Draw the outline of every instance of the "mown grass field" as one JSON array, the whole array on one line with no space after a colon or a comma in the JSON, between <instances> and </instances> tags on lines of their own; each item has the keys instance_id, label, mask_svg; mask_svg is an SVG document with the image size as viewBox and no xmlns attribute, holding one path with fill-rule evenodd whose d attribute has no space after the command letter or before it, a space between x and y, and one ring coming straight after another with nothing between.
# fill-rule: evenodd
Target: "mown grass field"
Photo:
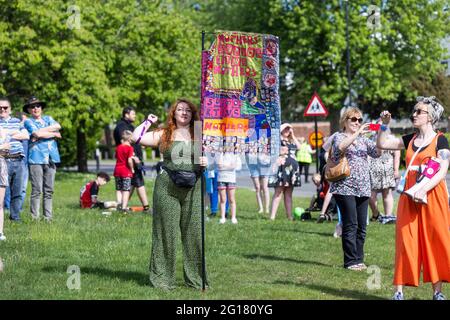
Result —
<instances>
[{"instance_id":1,"label":"mown grass field","mask_svg":"<svg viewBox=\"0 0 450 320\"><path fill-rule=\"evenodd\" d=\"M369 289L367 283L373 283L374 273L348 271L342 268L342 252L340 239L333 239L334 223L290 222L286 219L282 204L276 220L272 222L258 213L254 193L250 190L242 189L237 192L239 225L219 225L217 217L206 222L206 240L207 266L211 288L204 293L183 286L181 252L178 252L178 288L172 292L151 288L148 283L148 270L151 242L151 214L133 213L127 216L114 212L109 216L102 215L100 210L78 210L79 188L94 175L59 173L57 177L54 204L54 220L51 224L31 221L27 201L22 224L11 224L5 216L5 234L8 240L0 243L0 256L4 264L4 270L0 275L0 299L314 299L389 299L392 294L392 286L394 247L394 225L369 224L366 245L366 265L377 265L380 271L380 287ZM68 267L74 265L79 266L81 274L80 290L68 290L67 282L71 274L67 273ZM407 289L405 293L407 298L420 299L430 299L431 291L428 284L419 288ZM110 183L101 190L100 197L104 200L114 200L114 182ZM294 206L307 207L309 199L296 197ZM147 183L148 194L152 193L152 183ZM131 204L138 205L135 195Z\"/></svg>"}]
</instances>

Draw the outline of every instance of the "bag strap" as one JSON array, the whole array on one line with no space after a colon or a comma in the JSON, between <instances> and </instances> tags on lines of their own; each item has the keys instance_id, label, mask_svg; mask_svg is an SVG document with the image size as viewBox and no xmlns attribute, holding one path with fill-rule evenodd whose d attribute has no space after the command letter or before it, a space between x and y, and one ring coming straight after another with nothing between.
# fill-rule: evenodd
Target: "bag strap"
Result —
<instances>
[{"instance_id":1,"label":"bag strap","mask_svg":"<svg viewBox=\"0 0 450 320\"><path fill-rule=\"evenodd\" d=\"M169 174L173 174L175 172L179 171L190 172L195 173L195 174L197 178L201 176L202 174L201 170L188 171L184 170L173 170L169 169L166 165L162 165L161 168Z\"/></svg>"},{"instance_id":2,"label":"bag strap","mask_svg":"<svg viewBox=\"0 0 450 320\"><path fill-rule=\"evenodd\" d=\"M330 158L333 163L335 161L331 159L333 154L335 141L337 139L337 135L336 134L333 138L333 141L332 141L330 150L328 158L329 160ZM338 161L343 158L345 157L345 152L341 152L340 150L340 155Z\"/></svg>"},{"instance_id":3,"label":"bag strap","mask_svg":"<svg viewBox=\"0 0 450 320\"><path fill-rule=\"evenodd\" d=\"M414 163L415 158L424 146L432 142L434 138L435 138L437 134L430 138L432 139L424 140L420 147L416 150L404 174L403 173L403 178L407 178L406 177L412 166L413 161ZM413 144L416 136L410 141L410 144Z\"/></svg>"}]
</instances>

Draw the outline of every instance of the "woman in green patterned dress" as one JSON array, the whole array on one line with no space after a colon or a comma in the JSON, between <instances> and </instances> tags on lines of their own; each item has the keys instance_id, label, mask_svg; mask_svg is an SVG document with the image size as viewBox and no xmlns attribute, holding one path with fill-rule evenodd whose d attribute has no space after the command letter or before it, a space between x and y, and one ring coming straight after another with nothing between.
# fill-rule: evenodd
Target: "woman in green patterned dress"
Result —
<instances>
[{"instance_id":1,"label":"woman in green patterned dress","mask_svg":"<svg viewBox=\"0 0 450 320\"><path fill-rule=\"evenodd\" d=\"M163 155L163 169L156 178L153 196L153 220L152 249L150 263L150 282L153 287L168 289L173 289L176 285L176 246L178 235L178 228L180 228L183 253L183 261L184 279L187 286L198 288L202 288L201 225L201 182L199 178L193 187L177 187L167 172L180 170L200 173L200 166L206 166L206 157L198 157L194 160L194 155L201 155L200 151L194 152L194 145L200 149L202 144L194 144L194 121L199 121L199 114L195 104L185 99L179 99L170 107L166 128L152 131L146 133L147 129L158 119L155 115L149 115L146 121L136 128L133 134L134 140L144 146L158 147Z\"/></svg>"}]
</instances>

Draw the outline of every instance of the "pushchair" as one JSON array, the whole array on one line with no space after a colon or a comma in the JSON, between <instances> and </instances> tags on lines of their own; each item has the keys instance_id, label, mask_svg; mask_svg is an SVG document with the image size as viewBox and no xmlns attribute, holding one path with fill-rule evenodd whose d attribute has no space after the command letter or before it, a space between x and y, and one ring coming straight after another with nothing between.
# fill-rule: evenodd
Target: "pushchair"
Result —
<instances>
[{"instance_id":1,"label":"pushchair","mask_svg":"<svg viewBox=\"0 0 450 320\"><path fill-rule=\"evenodd\" d=\"M305 211L305 219L311 219L311 212L321 212L323 208L324 200L329 190L330 186L329 182L325 179L323 179L319 174L313 175L313 181L317 187L317 193L311 198L310 205ZM332 221L335 216L336 216L338 212L336 203L334 198L332 198L323 216L319 216L318 222L328 221Z\"/></svg>"}]
</instances>

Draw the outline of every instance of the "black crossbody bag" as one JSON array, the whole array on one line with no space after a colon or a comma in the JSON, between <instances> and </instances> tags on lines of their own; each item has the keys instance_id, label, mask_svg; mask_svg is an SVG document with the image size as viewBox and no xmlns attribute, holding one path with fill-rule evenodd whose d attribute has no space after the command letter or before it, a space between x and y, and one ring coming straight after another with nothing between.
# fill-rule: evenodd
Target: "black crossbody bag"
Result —
<instances>
[{"instance_id":1,"label":"black crossbody bag","mask_svg":"<svg viewBox=\"0 0 450 320\"><path fill-rule=\"evenodd\" d=\"M172 170L168 169L165 165L161 168L166 171L173 182L176 186L184 188L190 188L194 187L200 174L200 173L196 172L179 170Z\"/></svg>"}]
</instances>

